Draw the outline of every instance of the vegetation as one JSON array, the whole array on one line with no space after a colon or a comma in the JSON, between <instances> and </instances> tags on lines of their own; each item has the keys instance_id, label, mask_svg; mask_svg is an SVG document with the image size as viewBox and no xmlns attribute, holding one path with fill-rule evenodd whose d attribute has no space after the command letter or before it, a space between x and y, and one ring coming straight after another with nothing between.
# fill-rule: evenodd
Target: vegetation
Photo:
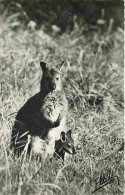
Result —
<instances>
[{"instance_id":1,"label":"vegetation","mask_svg":"<svg viewBox=\"0 0 125 195\"><path fill-rule=\"evenodd\" d=\"M49 30L51 25L56 25L60 27L62 32L66 31L68 29L70 32L73 28L75 24L74 20L74 16L78 23L83 25L87 23L91 28L95 27L97 25L101 26L103 31L106 30L109 24L109 20L112 18L114 21L113 25L113 29L114 29L118 26L123 28L123 22L124 4L123 0L119 0L119 4L116 0L105 1L105 0L98 1L94 0L93 1L79 0L58 0L60 1L54 0L36 0L38 1L30 0L31 1L25 0L5 0L7 1L3 1L3 6L4 10L7 10L7 15L10 15L14 13L18 13L18 19L19 19L24 22L27 23L31 20L35 21L38 24L44 24L45 27Z\"/></svg>"},{"instance_id":2,"label":"vegetation","mask_svg":"<svg viewBox=\"0 0 125 195\"><path fill-rule=\"evenodd\" d=\"M123 31L120 27L112 32L112 20L110 20L109 25L103 34L98 27L90 31L86 25L82 27L76 20L74 23L74 28L70 33L66 32L60 35L57 27L52 29L48 35L44 30L44 24L36 30L36 23L31 23L25 27L18 18L18 13L7 16L5 12L1 15L0 42L0 72L1 76L0 105L0 183L1 194L33 195L72 194L91 194L95 187L95 180L102 173L106 173L112 170L115 180L111 183L106 185L102 188L98 190L95 194L123 194ZM39 91L41 75L42 75L39 64L40 60L45 60L46 62L56 64L61 60L65 60L68 70L64 87L69 104L69 111L68 126L73 132L77 153L76 155L67 157L64 166L61 161L53 159L53 161L40 162L34 159L27 159L25 154L18 158L13 156L13 152L9 150L10 142L10 137L12 128L16 114L26 101L30 97Z\"/></svg>"}]
</instances>

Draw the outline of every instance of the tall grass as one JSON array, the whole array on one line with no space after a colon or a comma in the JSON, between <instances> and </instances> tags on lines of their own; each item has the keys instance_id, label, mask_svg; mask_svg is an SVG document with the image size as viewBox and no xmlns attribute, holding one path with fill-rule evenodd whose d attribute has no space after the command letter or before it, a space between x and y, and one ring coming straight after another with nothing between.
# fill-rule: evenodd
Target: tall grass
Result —
<instances>
[{"instance_id":1,"label":"tall grass","mask_svg":"<svg viewBox=\"0 0 125 195\"><path fill-rule=\"evenodd\" d=\"M110 168L119 180L119 185L115 179L114 183L109 184L97 191L96 194L123 194L123 151L121 148L123 141L123 32L120 28L111 34L109 32L102 34L98 31L93 32L86 34L85 29L80 27L76 24L74 29L71 34L65 33L59 36L58 34L48 35L41 29L37 30L29 28L24 28L18 25L13 23L13 17L6 19L1 17L1 21L2 27L0 33L0 73L1 75L0 106L0 188L1 194L14 194L23 195L34 194L38 195L49 194L91 194L94 189L94 179L98 177L103 172ZM56 65L62 59L66 61L68 72L64 86L69 104L68 128L73 130L73 135L77 151L75 156L70 156L65 162L64 166L61 161L53 159L53 161L46 160L45 164L34 159L29 159L24 155L19 158L13 157L13 153L9 150L10 142L10 137L12 128L15 118L17 112L30 97L39 91L40 81L42 74L38 63L42 60ZM17 27L15 31L12 28Z\"/></svg>"}]
</instances>

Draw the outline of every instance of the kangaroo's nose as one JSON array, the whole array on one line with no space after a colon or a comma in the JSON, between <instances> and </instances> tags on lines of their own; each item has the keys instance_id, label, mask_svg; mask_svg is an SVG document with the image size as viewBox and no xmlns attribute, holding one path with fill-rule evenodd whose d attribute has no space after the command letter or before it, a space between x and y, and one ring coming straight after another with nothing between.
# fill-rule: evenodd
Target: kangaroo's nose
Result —
<instances>
[{"instance_id":1,"label":"kangaroo's nose","mask_svg":"<svg viewBox=\"0 0 125 195\"><path fill-rule=\"evenodd\" d=\"M74 148L73 150L73 154L76 154L76 150Z\"/></svg>"},{"instance_id":2,"label":"kangaroo's nose","mask_svg":"<svg viewBox=\"0 0 125 195\"><path fill-rule=\"evenodd\" d=\"M54 85L53 83L53 89L57 88L56 87L55 83Z\"/></svg>"},{"instance_id":3,"label":"kangaroo's nose","mask_svg":"<svg viewBox=\"0 0 125 195\"><path fill-rule=\"evenodd\" d=\"M54 83L53 83L49 85L50 90L55 90L56 86Z\"/></svg>"},{"instance_id":4,"label":"kangaroo's nose","mask_svg":"<svg viewBox=\"0 0 125 195\"><path fill-rule=\"evenodd\" d=\"M57 87L56 86L53 82L52 86L52 90L53 90Z\"/></svg>"}]
</instances>

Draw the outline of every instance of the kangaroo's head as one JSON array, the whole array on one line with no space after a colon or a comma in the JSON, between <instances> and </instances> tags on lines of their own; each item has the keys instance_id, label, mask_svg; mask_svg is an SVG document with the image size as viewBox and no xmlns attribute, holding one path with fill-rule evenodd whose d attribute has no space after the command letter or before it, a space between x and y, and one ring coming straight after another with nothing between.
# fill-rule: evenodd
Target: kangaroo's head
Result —
<instances>
[{"instance_id":1,"label":"kangaroo's head","mask_svg":"<svg viewBox=\"0 0 125 195\"><path fill-rule=\"evenodd\" d=\"M61 66L60 69L54 68L50 68L46 66L48 65L44 62L40 62L40 65L43 72L43 74L41 82L41 89L44 88L44 90L48 91L59 90L59 91L62 90L62 74L61 72L62 66L64 62L64 60L61 65L59 66Z\"/></svg>"},{"instance_id":2,"label":"kangaroo's head","mask_svg":"<svg viewBox=\"0 0 125 195\"><path fill-rule=\"evenodd\" d=\"M62 152L60 151L65 152L66 152L70 154L76 154L76 151L74 145L74 141L72 137L71 136L71 130L70 130L66 133L62 131L60 137L60 141L58 146L59 148L59 152Z\"/></svg>"}]
</instances>

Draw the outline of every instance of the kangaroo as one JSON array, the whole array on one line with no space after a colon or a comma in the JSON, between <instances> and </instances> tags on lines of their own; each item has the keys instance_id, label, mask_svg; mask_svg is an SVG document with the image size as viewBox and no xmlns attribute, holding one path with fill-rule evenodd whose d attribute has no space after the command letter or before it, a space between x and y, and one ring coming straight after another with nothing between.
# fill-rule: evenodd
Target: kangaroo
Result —
<instances>
[{"instance_id":1,"label":"kangaroo","mask_svg":"<svg viewBox=\"0 0 125 195\"><path fill-rule=\"evenodd\" d=\"M55 146L55 141L59 139L60 139L60 135L61 131L67 131L67 126L66 121L68 109L68 104L63 88L62 84L62 80L61 75L62 77L61 71L60 71L56 69L51 71L53 71L53 82L56 87L51 91L48 93L44 99L43 104L40 111L43 113L44 118L45 118L53 124L57 124L53 128L49 129L46 139L48 140L48 147L46 147L46 154L53 155Z\"/></svg>"},{"instance_id":2,"label":"kangaroo","mask_svg":"<svg viewBox=\"0 0 125 195\"><path fill-rule=\"evenodd\" d=\"M62 158L63 162L64 161L65 153L72 154L76 154L76 151L74 145L74 141L72 137L71 136L71 130L69 130L69 131L65 133L63 130L60 135L60 139L55 141L55 151L53 155L53 157ZM47 142L44 140L43 140L36 136L36 137L33 138L32 143L32 149L33 153L37 154L43 158L47 157L46 156L46 152Z\"/></svg>"},{"instance_id":3,"label":"kangaroo","mask_svg":"<svg viewBox=\"0 0 125 195\"><path fill-rule=\"evenodd\" d=\"M40 92L31 97L18 112L16 118L12 131L11 140L11 148L14 148L14 153L16 153L20 154L22 150L23 150L25 146L27 141L28 135L31 135L33 137L37 136L41 139L46 140L48 140L48 144L46 148L46 153L49 154L54 154L55 140L59 140L61 131L67 131L67 126L66 121L68 109L68 104L63 88L63 83L62 79L63 75L63 64L64 63L60 64L60 68L49 68L45 62L40 62L40 65L43 73L41 81Z\"/></svg>"},{"instance_id":4,"label":"kangaroo","mask_svg":"<svg viewBox=\"0 0 125 195\"><path fill-rule=\"evenodd\" d=\"M66 133L62 131L60 135L60 139L55 142L55 151L54 155L55 155L62 158L64 162L65 153L74 154L76 154L76 151L74 145L74 141L72 137L71 136L71 130L70 130Z\"/></svg>"}]
</instances>

